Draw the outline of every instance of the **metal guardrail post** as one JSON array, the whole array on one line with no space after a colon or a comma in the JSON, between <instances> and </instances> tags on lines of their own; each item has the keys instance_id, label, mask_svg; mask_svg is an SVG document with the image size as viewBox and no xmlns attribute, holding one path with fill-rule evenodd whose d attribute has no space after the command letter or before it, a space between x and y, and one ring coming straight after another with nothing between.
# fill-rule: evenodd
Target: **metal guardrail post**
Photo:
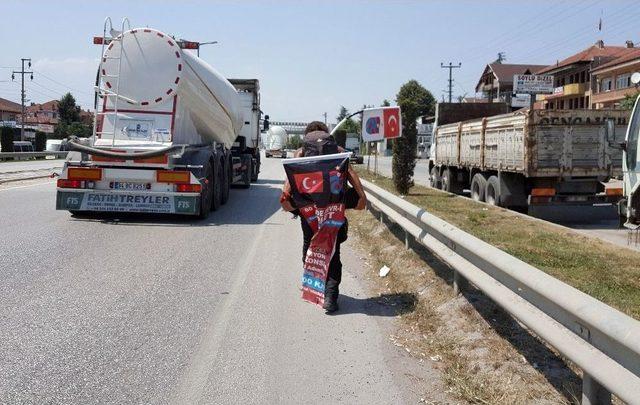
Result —
<instances>
[{"instance_id":1,"label":"metal guardrail post","mask_svg":"<svg viewBox=\"0 0 640 405\"><path fill-rule=\"evenodd\" d=\"M405 236L405 248L406 250L410 250L410 236L409 232L405 230L404 232Z\"/></svg>"},{"instance_id":2,"label":"metal guardrail post","mask_svg":"<svg viewBox=\"0 0 640 405\"><path fill-rule=\"evenodd\" d=\"M582 393L581 405L611 405L611 393L607 389L585 372L583 372Z\"/></svg>"}]
</instances>

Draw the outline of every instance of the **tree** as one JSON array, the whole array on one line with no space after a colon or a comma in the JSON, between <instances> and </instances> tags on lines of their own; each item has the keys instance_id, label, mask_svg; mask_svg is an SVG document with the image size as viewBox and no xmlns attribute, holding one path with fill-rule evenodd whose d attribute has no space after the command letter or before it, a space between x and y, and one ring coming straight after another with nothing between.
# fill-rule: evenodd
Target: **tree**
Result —
<instances>
[{"instance_id":1,"label":"tree","mask_svg":"<svg viewBox=\"0 0 640 405\"><path fill-rule=\"evenodd\" d=\"M0 128L0 151L5 152L13 152L13 145L14 133L13 128L4 126Z\"/></svg>"},{"instance_id":2,"label":"tree","mask_svg":"<svg viewBox=\"0 0 640 405\"><path fill-rule=\"evenodd\" d=\"M301 136L296 134L290 137L289 138L287 142L286 148L288 149L292 149L296 150L303 146L303 141Z\"/></svg>"},{"instance_id":3,"label":"tree","mask_svg":"<svg viewBox=\"0 0 640 405\"><path fill-rule=\"evenodd\" d=\"M388 99L384 99L382 102L381 107L384 107L391 106L390 101Z\"/></svg>"},{"instance_id":4,"label":"tree","mask_svg":"<svg viewBox=\"0 0 640 405\"><path fill-rule=\"evenodd\" d=\"M70 93L66 93L58 102L58 109L59 123L71 124L71 123L80 121L79 108L76 104L75 98Z\"/></svg>"},{"instance_id":5,"label":"tree","mask_svg":"<svg viewBox=\"0 0 640 405\"><path fill-rule=\"evenodd\" d=\"M351 117L339 128L344 130L348 133L359 133L358 125ZM341 106L339 114L336 118L338 123L351 114L349 112L344 106Z\"/></svg>"},{"instance_id":6,"label":"tree","mask_svg":"<svg viewBox=\"0 0 640 405\"><path fill-rule=\"evenodd\" d=\"M433 114L435 102L433 95L415 80L410 80L401 87L396 97L396 101L402 112L402 137L395 139L393 146L393 158L392 163L393 179L396 190L402 195L406 195L413 184L413 177L415 165L415 158L417 147L417 135L416 120L420 117L427 114Z\"/></svg>"},{"instance_id":7,"label":"tree","mask_svg":"<svg viewBox=\"0 0 640 405\"><path fill-rule=\"evenodd\" d=\"M636 100L640 94L638 91L634 94L627 94L623 100L621 101L620 106L621 109L630 110L634 107Z\"/></svg>"},{"instance_id":8,"label":"tree","mask_svg":"<svg viewBox=\"0 0 640 405\"><path fill-rule=\"evenodd\" d=\"M36 151L44 151L46 148L47 137L45 132L40 131L36 131L35 134L35 146L34 146Z\"/></svg>"}]
</instances>

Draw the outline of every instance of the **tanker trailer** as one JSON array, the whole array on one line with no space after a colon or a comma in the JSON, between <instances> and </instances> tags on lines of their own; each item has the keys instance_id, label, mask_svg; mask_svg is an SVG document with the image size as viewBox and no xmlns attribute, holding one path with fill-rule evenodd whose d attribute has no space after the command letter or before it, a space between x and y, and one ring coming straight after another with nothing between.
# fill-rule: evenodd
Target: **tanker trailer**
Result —
<instances>
[{"instance_id":1,"label":"tanker trailer","mask_svg":"<svg viewBox=\"0 0 640 405\"><path fill-rule=\"evenodd\" d=\"M182 49L183 43L155 29L145 28L106 30L111 20L106 20L104 36L94 38L94 43L103 45L96 83L96 111L93 136L88 144L70 141L71 150L57 183L56 208L77 214L88 211L168 213L197 215L203 218L229 200L229 187L235 183L249 188L251 180L256 180L259 168L259 84L257 79L226 79L212 67L193 54Z\"/></svg>"},{"instance_id":2,"label":"tanker trailer","mask_svg":"<svg viewBox=\"0 0 640 405\"><path fill-rule=\"evenodd\" d=\"M279 126L271 126L268 130L266 136L265 157L279 156L282 158L287 158L286 145L288 140L288 136L286 130Z\"/></svg>"}]
</instances>

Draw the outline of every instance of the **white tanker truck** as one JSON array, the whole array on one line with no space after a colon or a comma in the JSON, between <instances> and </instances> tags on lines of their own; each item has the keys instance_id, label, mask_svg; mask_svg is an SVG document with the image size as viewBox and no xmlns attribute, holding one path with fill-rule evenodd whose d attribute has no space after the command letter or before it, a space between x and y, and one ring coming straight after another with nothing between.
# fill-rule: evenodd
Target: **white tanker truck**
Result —
<instances>
[{"instance_id":1,"label":"white tanker truck","mask_svg":"<svg viewBox=\"0 0 640 405\"><path fill-rule=\"evenodd\" d=\"M271 125L266 134L265 151L265 157L279 156L283 159L287 157L286 145L287 143L288 137L287 133L285 129L279 126Z\"/></svg>"},{"instance_id":2,"label":"white tanker truck","mask_svg":"<svg viewBox=\"0 0 640 405\"><path fill-rule=\"evenodd\" d=\"M260 127L259 83L257 79L227 79L202 60L181 48L185 43L157 30L149 28L124 29L128 22L124 19L122 31L115 31L107 18L103 36L94 38L94 43L102 45L101 61L96 81L96 111L93 136L89 144L70 141L71 150L57 183L56 209L70 211L74 214L89 211L171 213L197 215L203 218L228 200L230 186L235 183L249 188L251 182L257 180L260 164L259 146Z\"/></svg>"}]
</instances>

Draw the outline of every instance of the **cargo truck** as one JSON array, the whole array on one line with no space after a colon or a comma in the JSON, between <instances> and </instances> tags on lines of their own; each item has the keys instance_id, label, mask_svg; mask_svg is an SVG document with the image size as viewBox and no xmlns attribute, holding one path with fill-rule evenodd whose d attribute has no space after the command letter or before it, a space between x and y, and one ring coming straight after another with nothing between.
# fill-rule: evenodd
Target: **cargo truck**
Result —
<instances>
[{"instance_id":1,"label":"cargo truck","mask_svg":"<svg viewBox=\"0 0 640 405\"><path fill-rule=\"evenodd\" d=\"M609 122L608 133L609 144L613 147L623 150L623 188L624 198L620 200L618 207L620 225L632 230L636 230L640 229L640 157L639 153L640 143L640 107L639 102L640 98L636 97L629 124L627 128L623 139L619 138L614 122ZM631 77L632 83L639 87L640 84L640 73L635 72Z\"/></svg>"},{"instance_id":2,"label":"cargo truck","mask_svg":"<svg viewBox=\"0 0 640 405\"><path fill-rule=\"evenodd\" d=\"M227 202L231 185L236 184L248 188L251 182L257 180L259 170L260 102L258 79L227 79L194 54L181 48L184 42L153 28L130 28L125 18L120 31L114 30L107 18L102 37L94 37L94 43L103 45L96 81L96 109L93 135L88 142L71 141L69 155L57 183L56 209L70 211L75 214L93 211L123 212L173 213L204 217Z\"/></svg>"},{"instance_id":3,"label":"cargo truck","mask_svg":"<svg viewBox=\"0 0 640 405\"><path fill-rule=\"evenodd\" d=\"M531 212L531 208L562 205L595 206L616 204L621 197L621 190L617 188L605 189L604 182L621 175L621 152L607 141L607 123L612 122L616 124L615 131L621 132L628 120L629 112L622 110L539 110L524 109L511 113L491 116L442 125L435 124L430 169L431 185L459 195L466 189L470 190L471 198L491 204Z\"/></svg>"}]
</instances>

